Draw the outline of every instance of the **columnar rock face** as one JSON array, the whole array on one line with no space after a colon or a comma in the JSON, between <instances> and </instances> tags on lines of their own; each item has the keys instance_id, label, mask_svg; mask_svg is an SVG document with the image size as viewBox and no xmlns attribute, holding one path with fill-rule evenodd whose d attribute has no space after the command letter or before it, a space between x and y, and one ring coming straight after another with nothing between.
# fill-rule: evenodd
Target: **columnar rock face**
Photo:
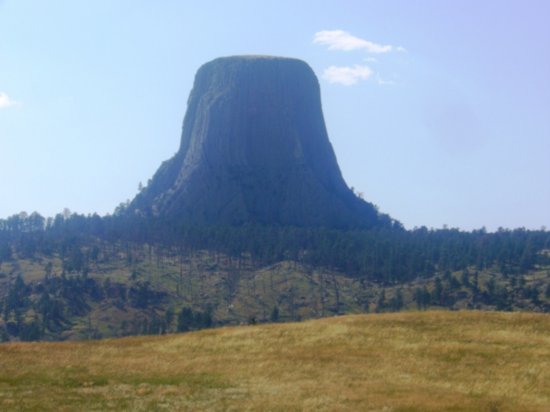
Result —
<instances>
[{"instance_id":1,"label":"columnar rock face","mask_svg":"<svg viewBox=\"0 0 550 412\"><path fill-rule=\"evenodd\" d=\"M316 226L346 228L378 225L379 216L372 205L355 196L343 180L325 127L321 106L319 84L311 68L301 60L262 56L238 56L217 59L203 65L197 72L184 120L180 149L173 158L163 163L149 184L131 203L130 212L157 215L182 223L205 225L239 225L249 223L272 225Z\"/></svg>"}]
</instances>

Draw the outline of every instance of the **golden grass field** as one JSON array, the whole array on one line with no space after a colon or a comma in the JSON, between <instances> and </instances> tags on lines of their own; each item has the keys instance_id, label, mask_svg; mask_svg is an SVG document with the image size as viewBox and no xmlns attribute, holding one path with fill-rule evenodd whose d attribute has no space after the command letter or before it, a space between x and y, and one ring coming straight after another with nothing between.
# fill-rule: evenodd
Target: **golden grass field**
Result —
<instances>
[{"instance_id":1,"label":"golden grass field","mask_svg":"<svg viewBox=\"0 0 550 412\"><path fill-rule=\"evenodd\" d=\"M52 343L10 343L0 345L0 410L129 410L298 411L550 411L550 315L528 313L468 312L464 311L353 315L286 324L271 324L215 329L176 335L137 337L97 341Z\"/></svg>"}]
</instances>

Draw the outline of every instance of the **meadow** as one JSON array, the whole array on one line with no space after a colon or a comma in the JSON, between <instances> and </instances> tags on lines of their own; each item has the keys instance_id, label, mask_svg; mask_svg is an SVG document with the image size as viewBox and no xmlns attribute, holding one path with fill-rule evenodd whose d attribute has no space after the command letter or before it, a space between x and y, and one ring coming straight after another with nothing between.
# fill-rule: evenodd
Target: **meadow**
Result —
<instances>
[{"instance_id":1,"label":"meadow","mask_svg":"<svg viewBox=\"0 0 550 412\"><path fill-rule=\"evenodd\" d=\"M8 343L0 345L0 410L123 410L146 411L198 410L343 411L550 411L550 316L546 314L467 311L428 311L342 316L292 323L228 327L181 334L70 342Z\"/></svg>"}]
</instances>

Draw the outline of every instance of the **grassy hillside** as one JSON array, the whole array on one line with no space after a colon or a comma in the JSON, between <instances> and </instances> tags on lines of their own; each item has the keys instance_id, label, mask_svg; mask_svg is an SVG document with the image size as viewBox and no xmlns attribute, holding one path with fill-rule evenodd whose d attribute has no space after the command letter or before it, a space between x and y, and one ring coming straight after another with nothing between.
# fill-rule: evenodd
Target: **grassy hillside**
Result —
<instances>
[{"instance_id":1,"label":"grassy hillside","mask_svg":"<svg viewBox=\"0 0 550 412\"><path fill-rule=\"evenodd\" d=\"M299 323L271 324L214 329L184 334L81 342L41 343L7 343L0 346L0 410L232 410L329 411L333 410L402 411L549 411L550 404L550 316L546 314L485 312L424 312L341 316Z\"/></svg>"}]
</instances>

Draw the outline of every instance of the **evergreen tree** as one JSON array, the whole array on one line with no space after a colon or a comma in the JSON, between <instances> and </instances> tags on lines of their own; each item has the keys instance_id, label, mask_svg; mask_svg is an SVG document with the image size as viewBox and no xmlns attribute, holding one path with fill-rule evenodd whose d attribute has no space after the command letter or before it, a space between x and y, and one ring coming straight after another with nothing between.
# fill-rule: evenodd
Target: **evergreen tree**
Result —
<instances>
[{"instance_id":1,"label":"evergreen tree","mask_svg":"<svg viewBox=\"0 0 550 412\"><path fill-rule=\"evenodd\" d=\"M383 312L386 308L386 302L385 289L382 289L378 299L375 311L378 312L376 313Z\"/></svg>"},{"instance_id":2,"label":"evergreen tree","mask_svg":"<svg viewBox=\"0 0 550 412\"><path fill-rule=\"evenodd\" d=\"M273 322L278 322L279 320L279 310L277 306L274 306L270 316L270 321Z\"/></svg>"},{"instance_id":3,"label":"evergreen tree","mask_svg":"<svg viewBox=\"0 0 550 412\"><path fill-rule=\"evenodd\" d=\"M396 291L394 296L391 301L390 305L392 310L395 311L400 311L403 307L404 304L402 291L399 287Z\"/></svg>"},{"instance_id":4,"label":"evergreen tree","mask_svg":"<svg viewBox=\"0 0 550 412\"><path fill-rule=\"evenodd\" d=\"M192 309L188 307L183 307L178 316L177 325L177 332L185 332L191 330L194 324L194 315Z\"/></svg>"}]
</instances>

